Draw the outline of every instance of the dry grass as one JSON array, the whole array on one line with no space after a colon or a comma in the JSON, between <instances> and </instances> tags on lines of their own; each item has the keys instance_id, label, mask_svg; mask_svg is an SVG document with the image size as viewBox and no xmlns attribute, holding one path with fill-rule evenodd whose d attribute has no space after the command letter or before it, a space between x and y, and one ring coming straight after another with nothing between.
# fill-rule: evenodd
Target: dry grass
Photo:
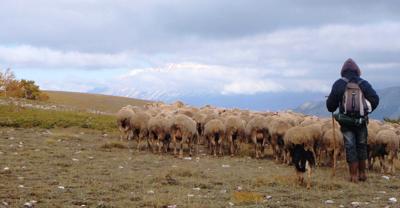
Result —
<instances>
[{"instance_id":1,"label":"dry grass","mask_svg":"<svg viewBox=\"0 0 400 208\"><path fill-rule=\"evenodd\" d=\"M84 110L90 109L109 113L115 113L122 107L128 105L141 106L150 102L148 101L142 100L124 97L115 96L111 96L96 94L92 94L71 92L49 91L44 91L49 97L49 102L59 105L64 105L72 107L77 109Z\"/></svg>"},{"instance_id":2,"label":"dry grass","mask_svg":"<svg viewBox=\"0 0 400 208\"><path fill-rule=\"evenodd\" d=\"M33 200L37 201L36 207L80 207L84 204L88 207L165 207L169 205L177 205L177 207L229 207L231 202L234 206L249 207L337 207L342 204L348 208L353 201L363 202L362 207L385 207L390 197L400 198L400 175L390 176L390 180L383 179L381 174L371 171L368 183L352 184L346 181L347 171L344 162L340 162L337 177L331 179L329 168L320 168L315 171L312 190L308 190L295 182L293 167L275 163L269 159L257 160L247 157L212 157L200 155L199 159L181 160L169 155L160 155L128 149L128 142L119 142L118 135L112 133L105 137L102 132L88 129L72 128L47 130L43 129L22 129L0 128L0 207L5 201L11 207L21 207L26 202ZM324 202L329 199L334 200L335 204L326 206ZM271 200L265 200L265 196L271 196Z\"/></svg>"}]
</instances>

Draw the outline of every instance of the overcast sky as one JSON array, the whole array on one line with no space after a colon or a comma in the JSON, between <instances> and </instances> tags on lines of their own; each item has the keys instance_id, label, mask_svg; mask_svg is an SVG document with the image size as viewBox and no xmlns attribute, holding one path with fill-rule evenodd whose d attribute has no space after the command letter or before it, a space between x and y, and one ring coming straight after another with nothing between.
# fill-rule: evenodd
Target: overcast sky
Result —
<instances>
[{"instance_id":1,"label":"overcast sky","mask_svg":"<svg viewBox=\"0 0 400 208\"><path fill-rule=\"evenodd\" d=\"M44 89L102 93L134 96L157 99L160 94L177 95L191 94L252 95L259 93L296 92L327 92L334 80L338 78L341 66L348 57L352 57L359 65L365 78L378 88L400 85L400 0L384 1L372 0L356 1L282 0L278 1L216 0L191 1L187 0L140 1L120 0L2 0L0 7L0 68L12 68L18 77L36 80Z\"/></svg>"}]
</instances>

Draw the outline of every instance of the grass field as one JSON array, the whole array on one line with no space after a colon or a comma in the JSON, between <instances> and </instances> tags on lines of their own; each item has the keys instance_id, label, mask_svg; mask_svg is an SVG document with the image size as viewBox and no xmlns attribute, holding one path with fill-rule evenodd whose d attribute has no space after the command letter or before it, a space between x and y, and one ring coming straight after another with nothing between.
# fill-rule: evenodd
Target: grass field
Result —
<instances>
[{"instance_id":1,"label":"grass field","mask_svg":"<svg viewBox=\"0 0 400 208\"><path fill-rule=\"evenodd\" d=\"M79 128L57 128L53 129L27 128L15 128L1 127L0 135L0 207L7 203L11 207L21 207L25 202L36 201L36 207L166 207L229 207L335 207L342 205L349 208L351 202L360 202L362 207L398 207L398 204L388 204L388 199L392 197L400 198L400 175L390 176L389 180L382 178L382 174L374 172L370 173L370 179L367 183L351 184L346 181L347 171L343 163L340 164L338 175L332 180L329 168L318 168L314 174L313 188L309 190L295 183L293 167L277 164L268 159L256 160L249 157L229 157L215 158L202 154L189 160L179 160L170 155L159 155L146 152L131 151L127 142L120 142L116 133L109 133L105 135L103 131ZM333 200L334 204L326 205L325 200Z\"/></svg>"},{"instance_id":2,"label":"grass field","mask_svg":"<svg viewBox=\"0 0 400 208\"><path fill-rule=\"evenodd\" d=\"M114 113L118 111L122 107L128 105L141 106L149 102L144 100L123 97L102 95L98 94L92 94L71 92L49 91L44 92L49 95L49 103L51 103L69 106L82 110L86 110L88 109L100 111L110 113Z\"/></svg>"}]
</instances>

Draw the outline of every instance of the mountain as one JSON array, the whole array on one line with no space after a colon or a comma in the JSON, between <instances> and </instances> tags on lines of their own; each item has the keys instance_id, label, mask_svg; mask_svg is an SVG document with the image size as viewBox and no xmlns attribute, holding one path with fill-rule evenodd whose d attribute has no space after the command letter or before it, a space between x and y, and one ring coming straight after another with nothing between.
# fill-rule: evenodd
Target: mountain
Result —
<instances>
[{"instance_id":1,"label":"mountain","mask_svg":"<svg viewBox=\"0 0 400 208\"><path fill-rule=\"evenodd\" d=\"M400 87L392 87L378 90L376 91L380 97L380 103L378 107L370 116L372 118L381 120L385 118L389 118L396 119L400 117ZM306 102L298 107L294 109L294 111L306 114L313 115L321 116L323 117L330 116L330 113L326 109L326 105L324 100L319 100L321 101Z\"/></svg>"}]
</instances>

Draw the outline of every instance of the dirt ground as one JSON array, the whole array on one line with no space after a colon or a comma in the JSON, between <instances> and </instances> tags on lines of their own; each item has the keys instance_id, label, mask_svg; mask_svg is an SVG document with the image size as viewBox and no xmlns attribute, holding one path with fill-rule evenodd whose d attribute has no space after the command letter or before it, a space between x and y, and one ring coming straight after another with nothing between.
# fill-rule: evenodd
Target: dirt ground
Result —
<instances>
[{"instance_id":1,"label":"dirt ground","mask_svg":"<svg viewBox=\"0 0 400 208\"><path fill-rule=\"evenodd\" d=\"M399 172L394 176L381 174L375 171L369 173L369 182L352 185L346 181L347 173L344 162L340 163L336 178L330 178L330 168L317 168L314 173L312 190L308 190L294 181L294 168L286 165L277 164L269 159L256 160L249 157L213 157L201 154L192 158L178 159L170 155L153 154L146 151L140 152L129 150L127 142L118 142L118 135L107 135L102 132L83 129L22 129L0 128L0 207L23 207L26 202L36 207L182 207L352 207L351 202L359 202L360 207L400 207L400 203L390 203L389 199L393 197L400 200L400 177ZM330 205L326 200L332 200Z\"/></svg>"}]
</instances>

